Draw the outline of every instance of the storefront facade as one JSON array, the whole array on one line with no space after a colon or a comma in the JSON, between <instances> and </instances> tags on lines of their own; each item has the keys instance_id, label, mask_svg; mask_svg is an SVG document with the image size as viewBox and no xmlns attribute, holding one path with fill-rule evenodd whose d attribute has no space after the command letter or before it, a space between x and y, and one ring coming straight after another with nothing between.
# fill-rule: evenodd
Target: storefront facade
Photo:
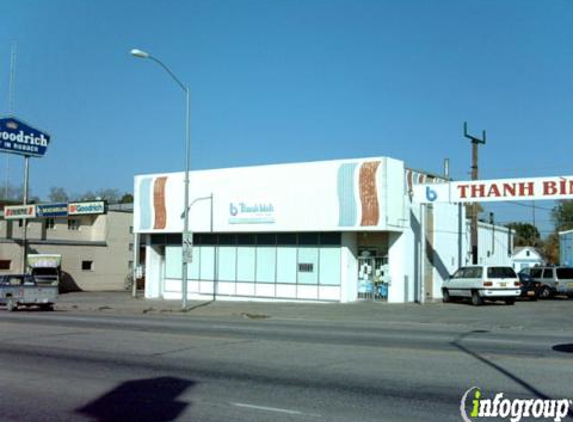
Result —
<instances>
[{"instance_id":1,"label":"storefront facade","mask_svg":"<svg viewBox=\"0 0 573 422\"><path fill-rule=\"evenodd\" d=\"M77 212L69 215L53 217L44 217L39 215L35 218L27 220L27 246L28 254L55 254L61 256L61 278L60 287L61 291L118 291L125 290L125 277L133 271L133 239L132 228L133 220L131 203L127 205L112 205L103 210ZM25 273L23 253L23 240L24 224L23 220L5 219L4 212L0 210L0 274ZM39 203L37 207L54 206ZM102 201L93 201L97 204Z\"/></svg>"},{"instance_id":2,"label":"storefront facade","mask_svg":"<svg viewBox=\"0 0 573 422\"><path fill-rule=\"evenodd\" d=\"M439 296L441 279L458 267L459 258L449 258L465 248L466 228L458 219L465 219L458 206L441 204L424 218L432 218L432 256L448 255L447 263L441 262L424 278L419 275L419 209L411 203L410 191L413 184L427 182L428 176L405 169L402 161L384 157L376 158L274 165L190 172L189 219L194 236L193 258L188 271L188 298L246 299L348 302L367 297L390 302L410 302L426 296L432 298ZM135 178L134 229L137 241L145 246L146 298L181 299L183 207L184 188L183 173L141 175Z\"/></svg>"}]
</instances>

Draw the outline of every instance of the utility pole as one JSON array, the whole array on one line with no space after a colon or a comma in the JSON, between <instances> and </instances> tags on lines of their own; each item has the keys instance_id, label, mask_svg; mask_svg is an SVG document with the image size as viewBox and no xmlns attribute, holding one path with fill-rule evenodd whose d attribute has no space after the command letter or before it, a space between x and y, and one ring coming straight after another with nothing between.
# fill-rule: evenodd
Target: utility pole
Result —
<instances>
[{"instance_id":1,"label":"utility pole","mask_svg":"<svg viewBox=\"0 0 573 422\"><path fill-rule=\"evenodd\" d=\"M11 48L10 74L9 85L8 112L11 115L13 112L15 76L15 68L17 49L17 42L13 40ZM9 196L9 154L6 154L5 161L5 194L4 196L6 200L10 199Z\"/></svg>"},{"instance_id":2,"label":"utility pole","mask_svg":"<svg viewBox=\"0 0 573 422\"><path fill-rule=\"evenodd\" d=\"M492 257L495 253L495 229L494 214L495 213L491 212L489 214L489 222L492 227L492 240L491 249Z\"/></svg>"},{"instance_id":3,"label":"utility pole","mask_svg":"<svg viewBox=\"0 0 573 422\"><path fill-rule=\"evenodd\" d=\"M536 223L535 208L535 203L532 199L532 224L535 228L536 227Z\"/></svg>"},{"instance_id":4,"label":"utility pole","mask_svg":"<svg viewBox=\"0 0 573 422\"><path fill-rule=\"evenodd\" d=\"M467 131L467 122L464 122L464 137L470 139L472 144L472 181L479 180L478 163L478 144L486 144L486 131L482 130L482 139L469 135ZM472 209L471 224L471 230L472 264L478 264L478 215L479 203L476 202L471 205Z\"/></svg>"}]
</instances>

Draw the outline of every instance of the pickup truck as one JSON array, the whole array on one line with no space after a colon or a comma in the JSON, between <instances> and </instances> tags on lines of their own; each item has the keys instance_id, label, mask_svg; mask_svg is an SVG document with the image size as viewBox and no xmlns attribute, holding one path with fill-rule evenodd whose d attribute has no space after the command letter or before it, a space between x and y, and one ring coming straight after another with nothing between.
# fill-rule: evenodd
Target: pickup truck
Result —
<instances>
[{"instance_id":1,"label":"pickup truck","mask_svg":"<svg viewBox=\"0 0 573 422\"><path fill-rule=\"evenodd\" d=\"M8 311L13 311L20 307L39 306L41 310L53 310L58 294L58 286L39 286L32 275L24 274L15 274L13 275L0 275L0 305L5 305Z\"/></svg>"},{"instance_id":2,"label":"pickup truck","mask_svg":"<svg viewBox=\"0 0 573 422\"><path fill-rule=\"evenodd\" d=\"M61 254L27 254L27 260L28 270L31 275L33 275L37 283L42 286L57 285L59 284L61 276L61 264L62 258Z\"/></svg>"}]
</instances>

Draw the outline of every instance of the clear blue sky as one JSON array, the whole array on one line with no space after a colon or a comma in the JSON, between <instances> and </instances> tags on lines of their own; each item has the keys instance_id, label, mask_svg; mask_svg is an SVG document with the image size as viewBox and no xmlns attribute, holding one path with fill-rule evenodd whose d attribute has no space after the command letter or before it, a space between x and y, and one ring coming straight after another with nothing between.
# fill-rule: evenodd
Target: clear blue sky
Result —
<instances>
[{"instance_id":1,"label":"clear blue sky","mask_svg":"<svg viewBox=\"0 0 573 422\"><path fill-rule=\"evenodd\" d=\"M564 0L436 0L430 1L412 0L178 0L0 0L0 113L7 114L11 42L18 42L13 114L52 134L52 142L45 158L32 160L31 192L45 199L51 186L61 186L71 193L108 187L131 192L134 174L184 170L184 94L154 62L132 58L128 53L134 46L146 50L167 63L192 90L192 169L386 155L403 160L409 167L440 173L445 156L451 159L451 175L458 180L469 179L470 143L461 135L464 120L475 135L486 129L489 141L480 151L480 175L482 179L573 174L572 146L573 136L573 1ZM532 220L531 208L506 203L495 207L499 221ZM12 155L8 162L11 183L22 183L22 158ZM548 224L547 211L536 210L537 223ZM0 179L5 179L6 159L0 156ZM538 207L551 208L554 203L538 202Z\"/></svg>"}]
</instances>

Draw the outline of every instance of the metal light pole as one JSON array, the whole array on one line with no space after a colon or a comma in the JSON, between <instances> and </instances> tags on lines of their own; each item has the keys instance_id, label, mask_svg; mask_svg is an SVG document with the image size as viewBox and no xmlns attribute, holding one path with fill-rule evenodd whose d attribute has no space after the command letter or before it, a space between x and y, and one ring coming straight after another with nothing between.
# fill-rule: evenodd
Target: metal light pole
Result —
<instances>
[{"instance_id":1,"label":"metal light pole","mask_svg":"<svg viewBox=\"0 0 573 422\"><path fill-rule=\"evenodd\" d=\"M182 309L186 310L187 308L188 263L192 262L193 234L189 227L189 178L190 156L190 92L189 87L183 84L175 75L163 62L144 51L137 49L132 49L131 54L136 57L140 58L151 59L161 66L185 92L186 100L186 130L185 153L184 197L184 226L182 236Z\"/></svg>"}]
</instances>

